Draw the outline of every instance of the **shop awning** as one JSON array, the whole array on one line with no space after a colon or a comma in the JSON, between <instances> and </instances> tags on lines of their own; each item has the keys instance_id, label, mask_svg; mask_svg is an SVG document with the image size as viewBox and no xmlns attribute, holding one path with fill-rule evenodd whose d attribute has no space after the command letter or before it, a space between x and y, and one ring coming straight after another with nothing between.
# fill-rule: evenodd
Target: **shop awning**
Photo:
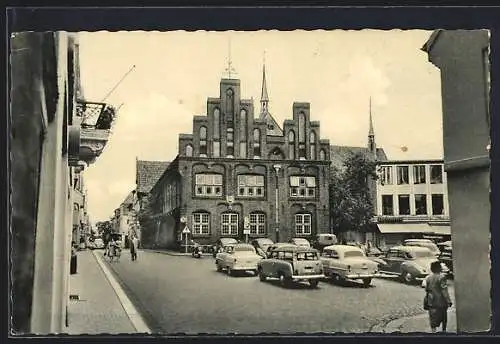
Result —
<instances>
[{"instance_id":1,"label":"shop awning","mask_svg":"<svg viewBox=\"0 0 500 344\"><path fill-rule=\"evenodd\" d=\"M451 227L446 225L441 225L437 226L429 226L430 230L431 233L437 235L451 235Z\"/></svg>"},{"instance_id":2,"label":"shop awning","mask_svg":"<svg viewBox=\"0 0 500 344\"><path fill-rule=\"evenodd\" d=\"M378 223L377 226L381 234L402 233L422 233L429 234L433 233L430 226L426 223L398 223L384 224Z\"/></svg>"}]
</instances>

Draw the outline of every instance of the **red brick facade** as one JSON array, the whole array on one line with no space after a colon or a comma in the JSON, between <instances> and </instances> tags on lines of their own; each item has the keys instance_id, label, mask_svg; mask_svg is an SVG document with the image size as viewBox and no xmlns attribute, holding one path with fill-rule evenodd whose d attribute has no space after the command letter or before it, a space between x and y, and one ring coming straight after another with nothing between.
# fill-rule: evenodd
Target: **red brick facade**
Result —
<instances>
[{"instance_id":1,"label":"red brick facade","mask_svg":"<svg viewBox=\"0 0 500 344\"><path fill-rule=\"evenodd\" d=\"M269 113L254 119L253 101L240 99L240 81L233 79L221 79L219 98L207 98L207 116L195 116L193 120L193 134L179 134L179 154L152 190L152 202L157 218L156 246L175 246L185 225L190 229L192 238L201 243L213 243L220 237L231 236L244 239L245 222L250 232L250 237L268 237L274 240L286 241L295 236L310 238L317 233L329 232L329 196L328 192L330 156L329 141L320 139L320 124L316 121L310 121L310 103L293 103L292 119L284 122L283 128L273 128L276 124Z\"/></svg>"}]
</instances>

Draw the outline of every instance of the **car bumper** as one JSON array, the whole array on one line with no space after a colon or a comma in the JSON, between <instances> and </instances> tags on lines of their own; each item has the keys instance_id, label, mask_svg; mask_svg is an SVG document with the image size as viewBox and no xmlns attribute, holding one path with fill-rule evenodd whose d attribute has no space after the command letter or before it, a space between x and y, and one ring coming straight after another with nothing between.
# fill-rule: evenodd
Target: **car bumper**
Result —
<instances>
[{"instance_id":1,"label":"car bumper","mask_svg":"<svg viewBox=\"0 0 500 344\"><path fill-rule=\"evenodd\" d=\"M375 277L375 273L365 273L361 274L351 273L345 275L345 278L350 279L358 279L373 278Z\"/></svg>"},{"instance_id":2,"label":"car bumper","mask_svg":"<svg viewBox=\"0 0 500 344\"><path fill-rule=\"evenodd\" d=\"M238 271L242 271L257 270L257 266L256 265L250 266L251 265L247 266L234 266L230 268L233 270Z\"/></svg>"},{"instance_id":3,"label":"car bumper","mask_svg":"<svg viewBox=\"0 0 500 344\"><path fill-rule=\"evenodd\" d=\"M312 275L293 275L291 276L292 280L296 281L301 280L319 279L325 278L325 275L323 274L316 274Z\"/></svg>"}]
</instances>

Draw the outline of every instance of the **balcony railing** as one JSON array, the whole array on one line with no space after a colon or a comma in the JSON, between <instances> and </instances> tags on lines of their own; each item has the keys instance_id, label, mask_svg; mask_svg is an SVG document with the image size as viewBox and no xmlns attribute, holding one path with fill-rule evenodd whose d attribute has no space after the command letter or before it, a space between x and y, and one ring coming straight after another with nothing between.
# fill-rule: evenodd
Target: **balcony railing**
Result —
<instances>
[{"instance_id":1,"label":"balcony railing","mask_svg":"<svg viewBox=\"0 0 500 344\"><path fill-rule=\"evenodd\" d=\"M451 218L447 215L414 215L396 216L380 215L374 217L374 221L380 223L397 223L418 222L449 222Z\"/></svg>"}]
</instances>

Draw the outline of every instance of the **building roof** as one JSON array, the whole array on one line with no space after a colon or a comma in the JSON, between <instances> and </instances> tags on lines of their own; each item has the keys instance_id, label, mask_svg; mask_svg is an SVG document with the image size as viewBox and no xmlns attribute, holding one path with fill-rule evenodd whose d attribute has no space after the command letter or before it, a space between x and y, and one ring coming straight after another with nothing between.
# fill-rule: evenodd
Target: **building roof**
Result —
<instances>
[{"instance_id":1,"label":"building roof","mask_svg":"<svg viewBox=\"0 0 500 344\"><path fill-rule=\"evenodd\" d=\"M156 161L136 160L136 176L137 192L142 193L149 193L158 180L163 174L167 167L169 166L170 162L166 161Z\"/></svg>"},{"instance_id":2,"label":"building roof","mask_svg":"<svg viewBox=\"0 0 500 344\"><path fill-rule=\"evenodd\" d=\"M345 160L349 154L355 154L359 153L369 159L373 159L372 158L371 154L367 147L346 146L330 145L330 158L331 162L334 167L341 168ZM377 161L388 161L387 156L383 148L376 148Z\"/></svg>"},{"instance_id":3,"label":"building roof","mask_svg":"<svg viewBox=\"0 0 500 344\"><path fill-rule=\"evenodd\" d=\"M438 30L433 31L426 43L422 46L421 50L425 52L429 53L432 47L439 35L443 30L442 29L438 29Z\"/></svg>"},{"instance_id":4,"label":"building roof","mask_svg":"<svg viewBox=\"0 0 500 344\"><path fill-rule=\"evenodd\" d=\"M133 199L134 193L131 191L127 196L123 202L122 201L122 205L128 205L133 204Z\"/></svg>"}]
</instances>

